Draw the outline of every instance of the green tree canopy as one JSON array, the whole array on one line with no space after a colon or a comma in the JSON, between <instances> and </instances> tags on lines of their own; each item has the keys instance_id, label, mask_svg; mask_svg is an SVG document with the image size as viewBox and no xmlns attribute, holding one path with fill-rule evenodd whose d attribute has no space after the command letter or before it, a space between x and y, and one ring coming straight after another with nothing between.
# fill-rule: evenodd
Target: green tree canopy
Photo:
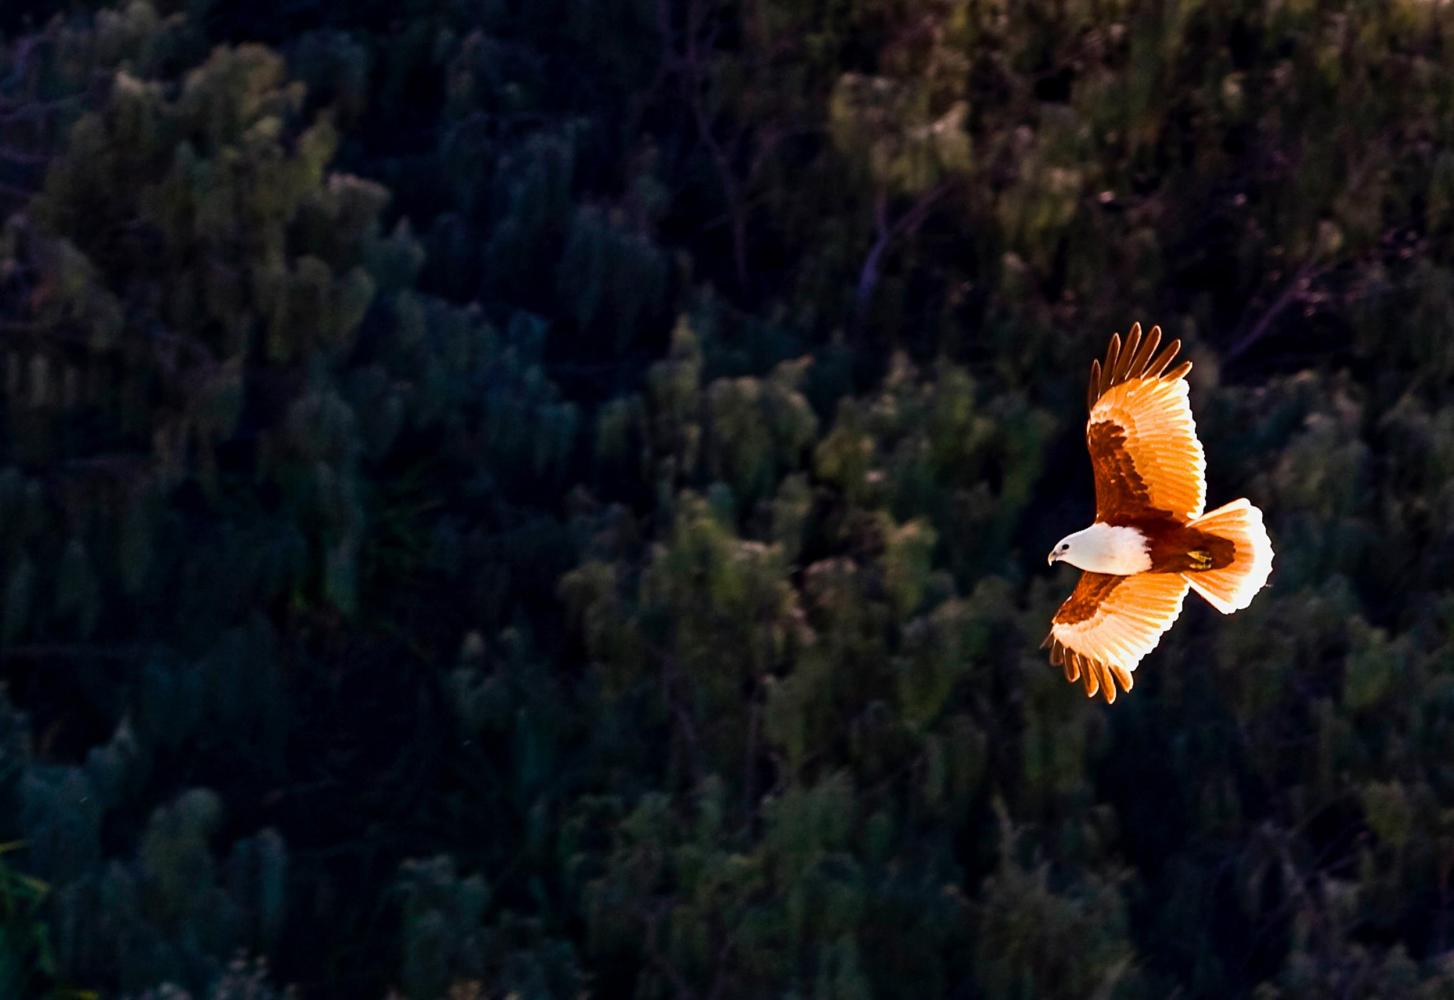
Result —
<instances>
[{"instance_id":1,"label":"green tree canopy","mask_svg":"<svg viewBox=\"0 0 1454 1000\"><path fill-rule=\"evenodd\" d=\"M1438 997L1454 995L1454 639L1454 82L1444 5L1302 0L584 2L81 0L0 9L0 991L8 995L522 997ZM1085 700L1036 649L1070 579L1041 569L1041 554L1093 509L1080 410L1088 362L1135 319L1185 339L1213 504L1247 494L1265 511L1278 554L1270 590L1229 619L1193 602L1113 710Z\"/></svg>"}]
</instances>

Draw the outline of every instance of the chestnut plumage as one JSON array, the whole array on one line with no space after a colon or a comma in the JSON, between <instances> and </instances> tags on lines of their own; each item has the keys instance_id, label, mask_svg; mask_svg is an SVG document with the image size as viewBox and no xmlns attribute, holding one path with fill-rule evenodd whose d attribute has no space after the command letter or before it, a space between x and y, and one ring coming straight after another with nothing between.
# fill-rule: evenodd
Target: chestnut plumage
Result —
<instances>
[{"instance_id":1,"label":"chestnut plumage","mask_svg":"<svg viewBox=\"0 0 1454 1000\"><path fill-rule=\"evenodd\" d=\"M1113 334L1104 362L1092 361L1088 399L1087 443L1095 479L1096 513L1094 524L1061 540L1049 555L1049 562L1066 561L1085 571L1073 592L1056 613L1046 643L1052 664L1064 667L1068 681L1082 680L1088 694L1114 702L1118 689L1130 691L1136 666L1178 617L1187 589L1193 589L1224 614L1244 608L1269 577L1274 553L1259 510L1244 498L1205 514L1205 460L1188 401L1190 360L1171 367L1181 347L1177 339L1158 352L1162 332L1155 326L1144 338L1138 322L1124 341Z\"/></svg>"}]
</instances>

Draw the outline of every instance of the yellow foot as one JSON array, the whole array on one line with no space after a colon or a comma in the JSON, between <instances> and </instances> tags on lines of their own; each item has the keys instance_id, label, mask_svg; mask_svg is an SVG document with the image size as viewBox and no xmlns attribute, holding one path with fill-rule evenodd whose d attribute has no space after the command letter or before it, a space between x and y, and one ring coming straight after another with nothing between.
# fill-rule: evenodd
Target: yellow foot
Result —
<instances>
[{"instance_id":1,"label":"yellow foot","mask_svg":"<svg viewBox=\"0 0 1454 1000\"><path fill-rule=\"evenodd\" d=\"M1202 571L1210 568L1212 564L1212 558L1209 551L1200 549L1188 551L1188 557L1191 564L1191 568L1195 571Z\"/></svg>"}]
</instances>

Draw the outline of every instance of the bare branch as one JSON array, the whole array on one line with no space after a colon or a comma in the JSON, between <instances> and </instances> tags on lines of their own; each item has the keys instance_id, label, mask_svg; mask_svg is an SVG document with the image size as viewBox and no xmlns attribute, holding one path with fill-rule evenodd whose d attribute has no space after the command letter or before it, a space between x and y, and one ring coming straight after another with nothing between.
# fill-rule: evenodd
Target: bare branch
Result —
<instances>
[{"instance_id":1,"label":"bare branch","mask_svg":"<svg viewBox=\"0 0 1454 1000\"><path fill-rule=\"evenodd\" d=\"M80 94L51 100L17 101L0 98L0 124L11 124L27 121L39 121L56 112L79 105L81 98Z\"/></svg>"},{"instance_id":2,"label":"bare branch","mask_svg":"<svg viewBox=\"0 0 1454 1000\"><path fill-rule=\"evenodd\" d=\"M727 205L732 242L735 277L740 287L746 289L748 282L747 244L747 218L741 186L732 165L732 157L717 136L703 96L708 83L700 34L706 16L697 0L690 3L686 12L682 50L678 53L674 47L668 0L658 0L658 23L667 51L663 58L664 65L673 68L679 77L682 97L690 112L701 143L706 147L717 173ZM709 30L705 42L709 52L719 28L714 23Z\"/></svg>"},{"instance_id":3,"label":"bare branch","mask_svg":"<svg viewBox=\"0 0 1454 1000\"><path fill-rule=\"evenodd\" d=\"M881 188L875 199L876 227L879 235L870 249L861 268L855 294L855 311L859 324L864 321L867 306L880 277L883 258L895 241L916 231L924 223L933 207L954 185L954 180L946 180L922 193L905 213L891 226L886 224L887 206L887 192Z\"/></svg>"},{"instance_id":4,"label":"bare branch","mask_svg":"<svg viewBox=\"0 0 1454 1000\"><path fill-rule=\"evenodd\" d=\"M671 983L680 998L692 998L696 995L678 969L661 953L658 943L659 926L663 914L658 910L644 914L642 918L646 929L644 948L648 959Z\"/></svg>"},{"instance_id":5,"label":"bare branch","mask_svg":"<svg viewBox=\"0 0 1454 1000\"><path fill-rule=\"evenodd\" d=\"M23 166L44 166L50 162L51 157L43 154L33 153L4 146L0 146L0 160Z\"/></svg>"},{"instance_id":6,"label":"bare branch","mask_svg":"<svg viewBox=\"0 0 1454 1000\"><path fill-rule=\"evenodd\" d=\"M1264 337L1276 319L1289 307L1300 300L1315 280L1326 272L1326 267L1316 267L1315 258L1305 261L1279 295L1245 334L1238 338L1223 354L1223 362L1230 362L1244 353Z\"/></svg>"}]
</instances>

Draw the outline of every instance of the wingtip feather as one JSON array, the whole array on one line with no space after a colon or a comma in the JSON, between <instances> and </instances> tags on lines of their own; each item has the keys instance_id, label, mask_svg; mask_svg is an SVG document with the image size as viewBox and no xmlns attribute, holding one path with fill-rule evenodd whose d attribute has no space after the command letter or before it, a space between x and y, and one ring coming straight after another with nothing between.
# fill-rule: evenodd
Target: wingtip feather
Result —
<instances>
[{"instance_id":1,"label":"wingtip feather","mask_svg":"<svg viewBox=\"0 0 1454 1000\"><path fill-rule=\"evenodd\" d=\"M1115 375L1112 384L1119 384L1132 377L1134 369L1133 365L1134 357L1138 353L1142 336L1141 324L1135 322L1122 347Z\"/></svg>"},{"instance_id":2,"label":"wingtip feather","mask_svg":"<svg viewBox=\"0 0 1454 1000\"><path fill-rule=\"evenodd\" d=\"M1102 376L1098 388L1098 396L1115 384L1115 375L1120 358L1122 341L1119 333L1113 333L1101 371Z\"/></svg>"},{"instance_id":3,"label":"wingtip feather","mask_svg":"<svg viewBox=\"0 0 1454 1000\"><path fill-rule=\"evenodd\" d=\"M1122 338L1119 332L1113 333L1104 359L1093 359L1087 404L1092 407L1108 391L1118 385L1139 378L1159 378L1180 352L1181 339L1175 339L1157 354L1163 335L1160 325L1153 325L1145 334L1138 320L1133 323L1126 337ZM1165 378L1173 380L1184 376L1190 369L1188 361Z\"/></svg>"},{"instance_id":4,"label":"wingtip feather","mask_svg":"<svg viewBox=\"0 0 1454 1000\"><path fill-rule=\"evenodd\" d=\"M1154 325L1144 339L1129 366L1128 371L1131 377L1141 377L1146 371L1149 360L1155 352L1161 340L1161 329L1158 325Z\"/></svg>"},{"instance_id":5,"label":"wingtip feather","mask_svg":"<svg viewBox=\"0 0 1454 1000\"><path fill-rule=\"evenodd\" d=\"M1146 378L1159 378L1181 350L1181 340L1178 338L1171 341L1146 367L1143 374Z\"/></svg>"}]
</instances>

